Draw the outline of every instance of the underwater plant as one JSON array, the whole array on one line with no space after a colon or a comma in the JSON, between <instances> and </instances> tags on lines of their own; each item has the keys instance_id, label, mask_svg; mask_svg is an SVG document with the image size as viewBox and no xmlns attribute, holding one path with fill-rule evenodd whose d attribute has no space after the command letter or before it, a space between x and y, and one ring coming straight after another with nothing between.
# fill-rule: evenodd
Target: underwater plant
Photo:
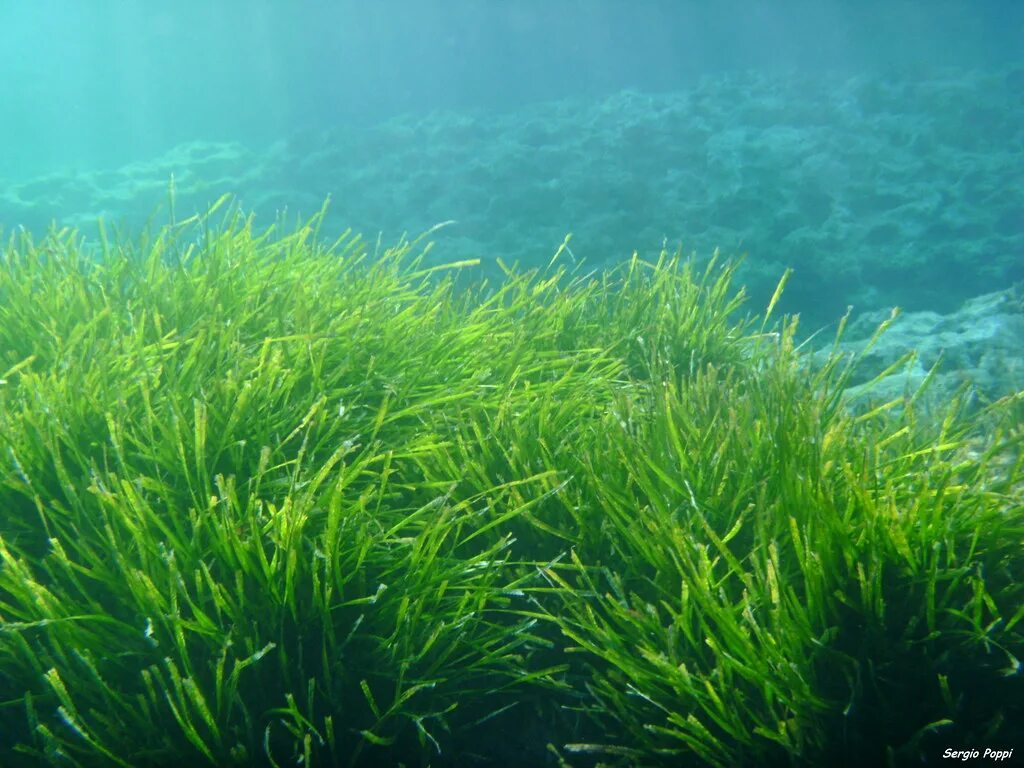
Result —
<instances>
[{"instance_id":1,"label":"underwater plant","mask_svg":"<svg viewBox=\"0 0 1024 768\"><path fill-rule=\"evenodd\" d=\"M1021 717L1024 613L1021 394L969 413L958 399L938 414L924 408L922 392L852 412L843 396L855 360L810 358L795 342L796 319L745 318L730 266L714 258L703 268L670 253L597 275L561 265L525 272L505 267L502 281L457 288L454 266L430 267L423 237L374 253L351 232L325 243L319 217L289 230L281 224L262 232L223 199L207 213L132 239L101 232L96 244L67 229L10 238L0 272L0 750L4 765L579 765L910 764L944 741L1010 743Z\"/></svg>"}]
</instances>

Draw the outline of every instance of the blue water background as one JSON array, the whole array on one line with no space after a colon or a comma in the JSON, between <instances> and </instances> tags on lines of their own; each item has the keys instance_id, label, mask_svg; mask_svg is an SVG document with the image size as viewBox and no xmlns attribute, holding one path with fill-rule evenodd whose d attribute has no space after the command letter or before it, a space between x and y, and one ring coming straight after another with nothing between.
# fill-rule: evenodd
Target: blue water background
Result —
<instances>
[{"instance_id":1,"label":"blue water background","mask_svg":"<svg viewBox=\"0 0 1024 768\"><path fill-rule=\"evenodd\" d=\"M256 145L305 129L344 123L364 126L391 116L440 108L506 110L534 101L610 94L625 88L666 92L691 86L702 76L730 70L887 72L950 66L973 68L1023 61L1024 4L1007 0L900 0L853 2L625 0L399 0L320 2L237 1L156 3L139 0L36 0L30 3L5 3L0 31L0 97L4 118L0 128L0 177L25 178L49 172L104 168L150 157L185 141L235 140Z\"/></svg>"},{"instance_id":2,"label":"blue water background","mask_svg":"<svg viewBox=\"0 0 1024 768\"><path fill-rule=\"evenodd\" d=\"M457 222L438 234L437 258L542 264L571 231L574 255L597 267L675 247L707 257L718 246L728 255L747 255L743 273L757 306L764 306L784 268L795 268L783 309L804 313L809 329L836 320L848 306L953 312L965 300L1024 280L1024 4L1009 0L846 2L631 0L378 0L374 2L176 2L41 0L4 4L0 42L0 228L42 231L54 221L94 233L97 217L133 230L155 214L167 219L168 181L174 175L180 215L201 209L227 191L268 224L282 211L309 216L330 195L330 231L352 227L385 243L451 219Z\"/></svg>"}]
</instances>

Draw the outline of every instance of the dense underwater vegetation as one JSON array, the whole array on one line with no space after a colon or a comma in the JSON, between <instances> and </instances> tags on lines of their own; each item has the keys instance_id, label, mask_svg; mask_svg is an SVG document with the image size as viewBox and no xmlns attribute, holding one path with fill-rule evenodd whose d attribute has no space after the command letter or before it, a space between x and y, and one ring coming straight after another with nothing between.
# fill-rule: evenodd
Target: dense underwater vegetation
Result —
<instances>
[{"instance_id":1,"label":"dense underwater vegetation","mask_svg":"<svg viewBox=\"0 0 1024 768\"><path fill-rule=\"evenodd\" d=\"M239 213L210 213L133 240L103 235L94 248L69 229L10 238L0 272L0 751L4 765L595 765L911 765L949 744L1012 745L1024 716L1023 399L1019 393L982 407L928 398L928 384L890 401L845 400L857 358L809 356L796 344L796 319L746 311L731 265L715 259L702 268L668 253L590 274L559 252L547 266L468 287L454 278L460 268L427 266L423 239L375 249L348 233L328 247L316 219L295 229L259 232Z\"/></svg>"}]
</instances>

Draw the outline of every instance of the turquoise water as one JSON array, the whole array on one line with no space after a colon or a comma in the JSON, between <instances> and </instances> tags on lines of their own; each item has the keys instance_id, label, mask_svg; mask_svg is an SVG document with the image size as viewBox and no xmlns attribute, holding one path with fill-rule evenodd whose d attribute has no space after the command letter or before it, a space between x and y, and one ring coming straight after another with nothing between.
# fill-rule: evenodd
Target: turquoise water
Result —
<instances>
[{"instance_id":1,"label":"turquoise water","mask_svg":"<svg viewBox=\"0 0 1024 768\"><path fill-rule=\"evenodd\" d=\"M966 383L973 397L965 400L970 407L1024 389L1024 1L893 1L798 2L735 0L445 0L247 1L227 0L156 3L151 0L36 0L0 6L0 260L0 269L11 264L2 258L8 234L24 229L41 234L53 226L77 227L89 248L98 244L98 221L131 237L152 226L183 219L230 193L244 210L255 212L257 226L309 217L330 200L321 231L329 240L350 227L371 243L392 244L404 235L431 230L436 246L427 257L438 263L480 259L480 275L500 275L499 263L545 266L562 244L561 259L598 270L623 263L634 254L654 261L662 250L680 251L702 262L719 249L724 256L743 260L738 275L749 291L747 308L756 315L769 304L781 276L792 270L778 309L800 315L799 341L828 349L842 317L850 313L842 351L860 350L896 306L903 312L845 385L854 399L864 393L864 385L914 348L918 354L895 373L869 387L867 394L893 403L926 380L940 399ZM974 699L959 691L983 691L990 680L978 673L1000 663L999 676L1016 679L1021 669L1018 658L988 638L1009 632L1021 616L1017 605L999 606L1011 621L982 616L982 594L997 618L996 606L980 585L985 574L995 583L1019 584L1020 558L988 559L987 546L1018 540L1019 527L1006 534L981 530L961 552L950 546L941 563L956 587L962 578L975 592L976 647L984 646L986 658L964 671L952 655L935 660L935 669L951 669L950 679L978 677L957 689L957 707L968 715L989 705L980 694ZM3 545L26 555L24 569L52 577L53 552L38 554L60 542L47 527L43 503L12 447L16 441L0 430L0 447L7 470L0 512ZM42 686L45 671L37 661L21 663L21 647L12 639L50 626L50 617L33 624L7 606L18 601L4 594L0 607L0 637L11 639L7 658L17 675L0 668L0 765L7 765L23 732L36 728L32 701L22 708L19 675L30 674ZM121 452L113 418L85 392L80 400L81 423L40 424L58 434L90 431L88 449L67 458L80 464L82 487L105 503L115 497L100 481L100 455L107 478L117 478L109 445ZM454 747L479 758L478 764L556 764L543 745L559 727L517 710L505 721L513 724L494 744L461 743L456 731ZM902 520L922 519L913 550L941 549L927 537L948 525L944 513L954 510L968 485L943 463L932 477L903 476L935 487L931 521L915 506L890 510ZM911 696L919 692L898 677L905 671L911 681L920 670L900 667L900 657L868 659L876 628L847 619L845 611L815 644L823 649L844 631L839 648L855 647L866 636L863 664L887 684L890 677ZM245 665L257 662L274 647L298 649L298 669L318 669L302 649L317 646L319 626L285 618L281 635L236 652ZM176 654L158 613L151 611L123 619L142 651L95 644L113 659L135 653L153 654ZM194 450L179 441L186 480L191 459L200 471L206 443L206 391L199 385L196 398L188 391L184 424L193 412L196 425L180 432L193 442ZM886 731L889 725L851 707L870 683L849 676L828 705L841 714L844 744L847 724L857 722ZM211 392L241 413L247 407L249 382L217 365L212 376L224 386ZM6 305L0 300L0 319L22 320L45 302L15 279ZM330 422L348 431L350 422L377 412L346 394L329 404ZM373 371L375 359L370 340L337 365L336 380ZM142 496L164 486L159 462L145 456L148 485L124 469L124 497L135 487ZM15 414L15 377L20 378L25 352L0 368L5 407ZM88 365L60 363L52 380L98 372L96 381L122 381L82 354ZM689 480L684 477L681 512L665 501L637 509L639 521L655 506L680 517L700 508ZM794 544L800 546L796 516L817 511L811 494L792 494L797 503L777 508L789 517ZM419 492L421 463L411 475L390 480L392 456L389 452L380 482L381 499L387 486ZM859 568L860 582L847 581L867 605L870 596L859 559L872 553L853 548L841 552L852 575ZM42 721L77 732L73 717L51 699L38 704ZM927 723L918 735L935 743L945 737L944 722L930 712L909 712L908 721ZM1007 518L1018 510L1016 488L985 487L985 503L1004 503ZM922 626L909 626L901 637L915 638L906 657L933 661ZM425 454L435 426L420 434L420 419L411 448L397 448L398 463ZM220 670L234 637L257 637L257 627L224 627L218 610L216 631L226 638ZM633 499L660 487L622 480L623 507L632 514ZM222 441L233 457L264 448L239 428L245 439ZM388 585L369 577L367 595L337 606L373 605ZM25 406L26 434L35 435L35 414L49 414L48 400ZM396 527L388 532L385 548L414 541L419 531ZM375 441L395 389L382 377L384 395L370 441ZM97 332L80 323L69 332L68 354ZM769 592L779 592L775 580L776 542L766 538ZM55 448L52 487L74 488ZM926 584L930 572L909 559L908 584ZM173 330L158 327L160 354L177 346ZM193 563L214 562L218 556L189 541ZM377 708L368 687L351 688L359 707ZM956 448L943 437L942 445L911 451L902 460ZM689 467L677 461L662 472L655 462L636 474L686 472ZM617 562L594 557L613 585L618 584ZM921 701L935 701L940 689L951 699L945 676L939 676L940 687L921 692ZM251 486L244 460L235 457L224 464ZM346 711L338 711L338 732L357 740ZM173 549L167 554L160 542L160 560L178 580ZM254 604L271 593L249 574L250 584ZM109 387L123 402L135 396L132 383ZM187 496L184 488L162 493L159 503L176 512L169 499ZM905 596L891 589L884 597L895 602L891 615L899 616ZM799 731L797 718L778 722L781 735ZM62 535L74 555L77 530L68 525ZM97 602L97 616L70 616L66 620L106 618L106 603ZM260 712L277 729L284 709ZM813 556L819 573L830 555L824 546ZM0 333L20 349L28 333ZM343 652L364 618L360 613L340 647ZM968 451L956 469L966 472L978 456ZM1006 445L1019 448L1019 434L1011 423ZM91 428L105 415L105 430L92 442ZM76 553L93 563L89 537ZM310 537L313 563L328 559ZM176 725L169 721L170 743L184 743ZM81 308L60 306L56 315L74 318ZM834 591L835 605L851 606L841 588ZM82 710L95 723L105 720L107 712ZM740 519L727 527L726 543L740 531ZM287 688L271 680L267 701ZM848 466L846 481L871 483L865 470L863 482ZM144 306L139 312L139 339L149 317ZM8 573L16 573L6 550L0 559ZM275 343L311 338L297 333L275 339ZM578 446L566 439L557 450L575 453ZM901 559L911 547L893 536ZM41 592L15 596L43 604ZM55 752L48 755L53 764L73 764ZM931 602L935 601L937 565L931 573ZM940 612L956 613L952 602L940 600ZM435 764L459 764L452 751ZM53 511L61 513L60 494L51 494ZM391 560L381 557L386 578L392 578ZM353 570L363 580L363 550ZM45 323L37 326L59 341L59 334ZM442 482L420 483L433 495ZM251 407L264 420L272 407ZM345 434L344 449L362 449ZM793 487L802 487L806 478L794 472ZM922 397L920 413L931 413L931 403ZM947 752L976 745L951 742ZM860 700L885 697L882 687ZM822 435L821 446L838 437L838 432ZM610 734L609 743L624 744L622 734ZM780 427L779 444L794 442ZM34 523L37 513L44 523L46 538ZM688 607L686 580L681 591L681 604ZM173 410L173 433L178 436L178 412ZM801 445L819 445L817 432ZM363 628L375 645L383 637ZM44 435L46 450L60 442ZM947 641L968 647L966 636ZM316 285L308 301L325 294ZM763 479L748 472L752 488ZM941 361L943 368L932 378L931 368ZM508 452L495 463L504 471ZM176 606L165 618L181 619ZM1004 729L1008 738L1017 736L1011 724ZM302 427L318 412L311 406ZM991 462L1009 461L1007 450ZM491 514L490 496L480 515ZM457 400L446 395L431 406ZM734 466L721 476L746 471ZM241 600L249 600L244 589L236 587ZM255 540L271 539L266 528ZM713 647L708 634L697 641ZM910 428L883 441L888 445ZM997 740L980 748L1005 746ZM418 412L403 403L407 416ZM358 499L362 510L370 493ZM865 487L863 496L881 491ZM311 282L303 271L301 287ZM265 351L271 340L260 336ZM321 507L310 512L319 521ZM788 407L788 396L775 400ZM189 484L187 495L199 498ZM680 411L679 424L690 416Z\"/></svg>"},{"instance_id":2,"label":"turquoise water","mask_svg":"<svg viewBox=\"0 0 1024 768\"><path fill-rule=\"evenodd\" d=\"M329 226L390 240L452 220L437 236L436 258L544 264L570 231L572 255L595 267L678 247L704 258L715 249L746 259L742 273L756 310L765 305L783 269L794 269L782 308L802 315L806 333L831 328L850 305L860 315L899 306L908 313L935 312L910 341L926 344L938 322L984 327L1006 371L996 374L996 390L1018 386L1024 318L1014 293L997 317L958 316L965 302L1009 289L1024 277L1024 6L1009 2L721 3L564 0L553 2L204 3L72 2L46 1L7 8L0 38L2 124L0 128L0 223L7 232L20 225L39 232L55 220L93 235L98 216L132 231L165 215L169 181L174 176L179 214L200 210L227 191L269 224L280 211L309 216L330 196Z\"/></svg>"}]
</instances>

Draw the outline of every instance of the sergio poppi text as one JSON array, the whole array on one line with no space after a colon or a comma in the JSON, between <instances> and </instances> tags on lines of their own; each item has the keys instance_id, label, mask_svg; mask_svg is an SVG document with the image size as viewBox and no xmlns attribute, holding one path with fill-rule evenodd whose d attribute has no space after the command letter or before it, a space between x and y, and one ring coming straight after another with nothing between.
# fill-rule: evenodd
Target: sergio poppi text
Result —
<instances>
[{"instance_id":1,"label":"sergio poppi text","mask_svg":"<svg viewBox=\"0 0 1024 768\"><path fill-rule=\"evenodd\" d=\"M943 753L942 757L948 759L958 759L964 761L980 758L989 759L995 761L1003 761L1011 758L1014 750L999 750L990 748L986 748L982 751L977 749L957 750L948 747Z\"/></svg>"}]
</instances>

